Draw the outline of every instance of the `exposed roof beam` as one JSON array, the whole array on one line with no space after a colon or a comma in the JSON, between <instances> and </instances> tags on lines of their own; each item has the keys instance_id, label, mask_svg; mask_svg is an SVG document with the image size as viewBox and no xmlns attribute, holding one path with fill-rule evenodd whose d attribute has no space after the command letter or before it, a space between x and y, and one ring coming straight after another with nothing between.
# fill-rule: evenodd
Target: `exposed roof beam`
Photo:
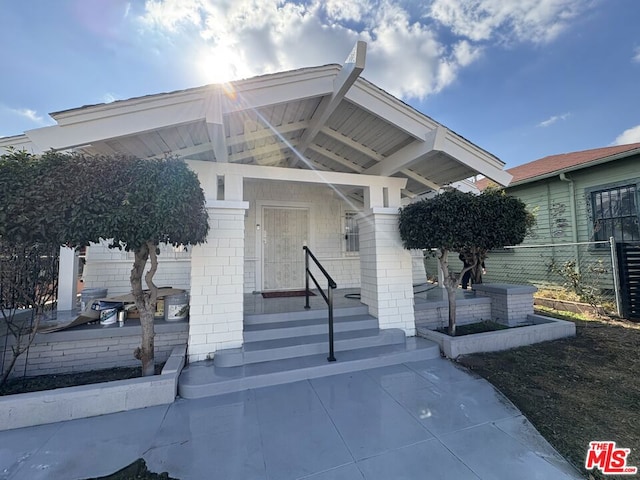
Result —
<instances>
[{"instance_id":1,"label":"exposed roof beam","mask_svg":"<svg viewBox=\"0 0 640 480\"><path fill-rule=\"evenodd\" d=\"M343 99L348 91L355 82L364 68L366 55L366 42L358 41L345 61L343 66L333 82L333 92L328 96L324 97L311 120L308 127L305 131L300 139L298 146L298 150L302 155L314 140L330 116L335 110ZM297 159L293 164L297 163Z\"/></svg>"},{"instance_id":2,"label":"exposed roof beam","mask_svg":"<svg viewBox=\"0 0 640 480\"><path fill-rule=\"evenodd\" d=\"M432 155L438 150L442 149L441 145L444 141L444 137L446 133L446 128L439 126L426 137L425 142L415 141L374 165L366 170L366 174L389 176L406 168Z\"/></svg>"},{"instance_id":3,"label":"exposed roof beam","mask_svg":"<svg viewBox=\"0 0 640 480\"><path fill-rule=\"evenodd\" d=\"M287 124L274 128L265 128L252 132L245 132L244 134L232 136L227 139L227 145L228 147L244 144L249 141L255 141L267 138L277 137L284 134L304 129L308 126L308 122L304 121Z\"/></svg>"},{"instance_id":4,"label":"exposed roof beam","mask_svg":"<svg viewBox=\"0 0 640 480\"><path fill-rule=\"evenodd\" d=\"M233 163L201 162L189 162L189 165L200 175L210 172L202 177L201 182L205 183L214 179L216 175L238 174L245 178L288 181L319 184L332 184L333 186L346 185L357 187L383 187L400 190L406 187L407 179L394 177L387 178L351 173L328 171L323 172L306 169L298 169L264 166L248 165Z\"/></svg>"},{"instance_id":5,"label":"exposed roof beam","mask_svg":"<svg viewBox=\"0 0 640 480\"><path fill-rule=\"evenodd\" d=\"M441 186L414 172L408 169L403 169L399 172L406 176L436 191L440 190Z\"/></svg>"},{"instance_id":6,"label":"exposed roof beam","mask_svg":"<svg viewBox=\"0 0 640 480\"><path fill-rule=\"evenodd\" d=\"M213 151L213 147L211 143L204 143L202 144L193 146L156 155L148 158L152 159L163 158L168 155L169 156L178 156L183 158L203 153L209 151Z\"/></svg>"},{"instance_id":7,"label":"exposed roof beam","mask_svg":"<svg viewBox=\"0 0 640 480\"><path fill-rule=\"evenodd\" d=\"M338 155L315 144L309 145L309 149L314 151L333 161L342 165L349 169L358 173L362 173L364 169L358 165Z\"/></svg>"},{"instance_id":8,"label":"exposed roof beam","mask_svg":"<svg viewBox=\"0 0 640 480\"><path fill-rule=\"evenodd\" d=\"M381 161L385 158L377 152L367 147L336 131L327 127L323 127L320 132L328 136L333 139L377 161Z\"/></svg>"},{"instance_id":9,"label":"exposed roof beam","mask_svg":"<svg viewBox=\"0 0 640 480\"><path fill-rule=\"evenodd\" d=\"M248 149L242 152L237 153L233 154L228 157L229 162L238 162L245 159L275 152L295 147L295 142L290 142L286 143L280 142L275 142L277 143L267 145L253 149Z\"/></svg>"},{"instance_id":10,"label":"exposed roof beam","mask_svg":"<svg viewBox=\"0 0 640 480\"><path fill-rule=\"evenodd\" d=\"M205 120L209 139L212 145L216 161L225 163L228 162L228 151L224 127L223 108L223 104L221 94L221 89L217 88L209 95L206 101Z\"/></svg>"}]
</instances>

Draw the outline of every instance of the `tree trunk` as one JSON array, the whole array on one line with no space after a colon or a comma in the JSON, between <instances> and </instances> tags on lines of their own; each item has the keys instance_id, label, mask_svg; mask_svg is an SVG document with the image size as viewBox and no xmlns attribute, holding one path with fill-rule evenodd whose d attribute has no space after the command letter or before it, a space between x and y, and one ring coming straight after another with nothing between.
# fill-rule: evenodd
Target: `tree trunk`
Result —
<instances>
[{"instance_id":1,"label":"tree trunk","mask_svg":"<svg viewBox=\"0 0 640 480\"><path fill-rule=\"evenodd\" d=\"M483 283L482 276L482 263L480 262L473 267L471 276L472 278L472 283L473 285L477 284L481 284Z\"/></svg>"},{"instance_id":2,"label":"tree trunk","mask_svg":"<svg viewBox=\"0 0 640 480\"><path fill-rule=\"evenodd\" d=\"M448 332L450 336L455 336L456 330L456 290L462 276L465 272L465 269L458 275L449 272L448 261L448 250L441 250L438 259L443 272L444 280L444 284L447 291L449 312L448 319L449 322L448 327Z\"/></svg>"},{"instance_id":3,"label":"tree trunk","mask_svg":"<svg viewBox=\"0 0 640 480\"><path fill-rule=\"evenodd\" d=\"M140 320L142 331L141 346L135 350L135 357L141 361L142 365L142 376L150 376L155 374L154 349L154 314L156 309L157 299L157 288L153 282L153 276L157 268L157 260L156 247L152 242L148 242L134 252L135 256L134 265L130 277L131 286L136 306L140 315ZM143 291L142 284L142 277L147 261L151 256L151 268L144 278L149 288L148 292Z\"/></svg>"}]
</instances>

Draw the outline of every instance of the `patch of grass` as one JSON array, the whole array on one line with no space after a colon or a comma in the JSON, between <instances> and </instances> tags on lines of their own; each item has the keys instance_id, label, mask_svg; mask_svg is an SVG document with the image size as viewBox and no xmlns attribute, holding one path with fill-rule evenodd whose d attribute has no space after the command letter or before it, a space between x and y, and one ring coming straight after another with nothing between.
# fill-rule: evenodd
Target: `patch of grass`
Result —
<instances>
[{"instance_id":1,"label":"patch of grass","mask_svg":"<svg viewBox=\"0 0 640 480\"><path fill-rule=\"evenodd\" d=\"M535 298L544 298L577 302L581 302L580 297L575 293L570 291L565 288L539 288L537 292L533 293Z\"/></svg>"},{"instance_id":2,"label":"patch of grass","mask_svg":"<svg viewBox=\"0 0 640 480\"><path fill-rule=\"evenodd\" d=\"M511 328L509 327L493 321L482 321L480 322L456 326L456 336L462 336L471 334L488 332L506 329ZM448 327L441 328L435 330L440 333L448 334Z\"/></svg>"},{"instance_id":3,"label":"patch of grass","mask_svg":"<svg viewBox=\"0 0 640 480\"><path fill-rule=\"evenodd\" d=\"M141 377L141 367L119 367L115 368L105 369L65 374L57 374L15 378L9 380L0 390L0 396L7 395L40 391L105 382ZM155 370L156 375L160 374L165 362L156 365Z\"/></svg>"},{"instance_id":4,"label":"patch of grass","mask_svg":"<svg viewBox=\"0 0 640 480\"><path fill-rule=\"evenodd\" d=\"M614 440L619 447L631 449L627 465L640 466L640 382L638 376L640 369L640 325L625 321L575 320L577 331L576 337L547 342L506 351L464 356L460 361L495 385L520 409L550 443L566 458L583 471L583 467L589 442L596 440ZM588 474L595 478L606 478L595 471Z\"/></svg>"},{"instance_id":5,"label":"patch of grass","mask_svg":"<svg viewBox=\"0 0 640 480\"><path fill-rule=\"evenodd\" d=\"M587 315L583 313L572 312L563 310L558 310L548 307L536 305L534 309L535 313L554 318L571 321L590 321L595 319L595 317Z\"/></svg>"}]
</instances>

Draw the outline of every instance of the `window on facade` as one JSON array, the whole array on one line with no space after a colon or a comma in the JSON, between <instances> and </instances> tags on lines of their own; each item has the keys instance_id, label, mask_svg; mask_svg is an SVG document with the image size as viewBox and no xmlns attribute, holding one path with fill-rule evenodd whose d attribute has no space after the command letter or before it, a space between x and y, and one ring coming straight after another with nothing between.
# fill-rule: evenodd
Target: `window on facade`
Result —
<instances>
[{"instance_id":1,"label":"window on facade","mask_svg":"<svg viewBox=\"0 0 640 480\"><path fill-rule=\"evenodd\" d=\"M354 253L359 252L359 230L357 221L356 217L358 212L346 212L345 217L345 230L346 252L349 253Z\"/></svg>"},{"instance_id":2,"label":"window on facade","mask_svg":"<svg viewBox=\"0 0 640 480\"><path fill-rule=\"evenodd\" d=\"M592 192L592 202L595 237L596 241L604 241L612 237L617 241L640 241L639 214L637 200L637 185L628 185L610 189Z\"/></svg>"}]
</instances>

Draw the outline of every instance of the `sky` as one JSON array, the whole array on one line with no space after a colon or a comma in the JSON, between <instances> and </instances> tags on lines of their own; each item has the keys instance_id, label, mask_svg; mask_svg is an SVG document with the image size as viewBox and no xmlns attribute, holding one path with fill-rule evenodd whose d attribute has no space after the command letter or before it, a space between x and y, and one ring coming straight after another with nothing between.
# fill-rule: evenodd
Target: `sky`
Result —
<instances>
[{"instance_id":1,"label":"sky","mask_svg":"<svg viewBox=\"0 0 640 480\"><path fill-rule=\"evenodd\" d=\"M549 155L640 141L640 0L119 0L0 0L0 138L55 123L47 113L88 105L250 77L256 75L333 63L342 64L357 40L368 42L366 66L362 76L506 162L506 169Z\"/></svg>"}]
</instances>

